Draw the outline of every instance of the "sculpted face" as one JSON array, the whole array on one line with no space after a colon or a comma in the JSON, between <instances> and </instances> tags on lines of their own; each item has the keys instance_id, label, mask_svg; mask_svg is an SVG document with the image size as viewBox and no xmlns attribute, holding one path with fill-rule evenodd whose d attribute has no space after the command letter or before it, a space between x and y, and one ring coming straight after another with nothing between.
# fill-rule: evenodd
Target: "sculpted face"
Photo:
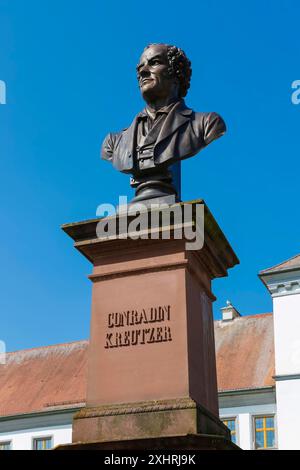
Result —
<instances>
[{"instance_id":1,"label":"sculpted face","mask_svg":"<svg viewBox=\"0 0 300 470\"><path fill-rule=\"evenodd\" d=\"M169 65L167 55L167 47L163 45L153 45L144 51L140 59L137 69L140 89L143 97L148 103L160 101L170 98L178 98L178 82L176 78L170 77L168 71Z\"/></svg>"}]
</instances>

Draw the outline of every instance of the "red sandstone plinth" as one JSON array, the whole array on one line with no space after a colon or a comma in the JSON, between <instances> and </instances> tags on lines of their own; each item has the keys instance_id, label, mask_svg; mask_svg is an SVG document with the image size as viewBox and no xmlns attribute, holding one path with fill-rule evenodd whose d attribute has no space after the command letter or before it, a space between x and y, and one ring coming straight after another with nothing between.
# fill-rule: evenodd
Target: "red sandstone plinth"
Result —
<instances>
[{"instance_id":1,"label":"red sandstone plinth","mask_svg":"<svg viewBox=\"0 0 300 470\"><path fill-rule=\"evenodd\" d=\"M227 269L237 264L238 260L222 232L203 201L189 202L193 209L192 224L196 225L195 210L197 204L202 204L205 210L204 237L204 246L194 251L187 250L185 239L174 239L174 227L170 221L171 239L126 239L122 236L96 238L97 219L63 226L64 230L75 240L75 247L93 263L93 272L90 277L93 284L91 330L88 371L87 406L75 416L73 426L73 442L102 441L120 441L124 439L154 438L203 433L229 437L228 429L218 420L218 405L212 303L215 299L211 290L212 278L227 276ZM160 235L166 227L162 222L157 228ZM115 216L118 224L122 216ZM129 217L127 224L133 219Z\"/></svg>"}]
</instances>

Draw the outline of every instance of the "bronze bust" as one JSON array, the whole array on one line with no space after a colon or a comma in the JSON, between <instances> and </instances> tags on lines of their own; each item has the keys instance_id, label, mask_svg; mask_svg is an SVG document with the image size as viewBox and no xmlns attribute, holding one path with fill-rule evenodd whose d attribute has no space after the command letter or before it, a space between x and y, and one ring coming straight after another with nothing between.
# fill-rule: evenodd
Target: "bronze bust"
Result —
<instances>
[{"instance_id":1,"label":"bronze bust","mask_svg":"<svg viewBox=\"0 0 300 470\"><path fill-rule=\"evenodd\" d=\"M102 158L111 162L116 169L122 172L132 174L131 186L137 189L132 203L157 198L161 200L169 196L175 196L176 200L180 200L180 161L193 156L213 141L225 133L226 127L222 118L214 112L206 113L199 113L187 108L183 99L186 95L190 84L191 72L191 64L183 51L179 47L163 44L150 44L145 49L141 56L137 69L138 82L146 107L135 118L130 126L118 133L110 133L105 139L102 146Z\"/></svg>"}]
</instances>

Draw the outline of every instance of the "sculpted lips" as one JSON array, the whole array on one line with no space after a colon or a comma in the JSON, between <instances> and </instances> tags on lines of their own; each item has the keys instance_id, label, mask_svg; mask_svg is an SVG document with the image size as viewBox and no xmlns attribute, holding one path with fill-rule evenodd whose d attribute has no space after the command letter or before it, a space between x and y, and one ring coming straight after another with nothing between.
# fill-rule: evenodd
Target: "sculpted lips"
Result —
<instances>
[{"instance_id":1,"label":"sculpted lips","mask_svg":"<svg viewBox=\"0 0 300 470\"><path fill-rule=\"evenodd\" d=\"M142 85L148 82L154 80L150 78L143 78L145 79L141 79L140 84Z\"/></svg>"}]
</instances>

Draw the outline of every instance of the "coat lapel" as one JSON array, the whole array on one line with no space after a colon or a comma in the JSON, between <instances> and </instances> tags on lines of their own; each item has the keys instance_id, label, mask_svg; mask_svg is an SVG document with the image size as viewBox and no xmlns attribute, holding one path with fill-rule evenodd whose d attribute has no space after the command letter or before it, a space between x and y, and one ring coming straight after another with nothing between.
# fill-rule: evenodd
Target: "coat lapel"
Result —
<instances>
[{"instance_id":1,"label":"coat lapel","mask_svg":"<svg viewBox=\"0 0 300 470\"><path fill-rule=\"evenodd\" d=\"M169 113L164 123L156 141L156 146L160 142L165 139L176 131L180 127L188 121L190 120L193 111L185 106L184 101L179 101Z\"/></svg>"},{"instance_id":2,"label":"coat lapel","mask_svg":"<svg viewBox=\"0 0 300 470\"><path fill-rule=\"evenodd\" d=\"M114 152L113 163L116 168L121 171L131 170L133 167L133 157L135 153L135 149L134 149L138 120L138 116L136 116L129 128L123 131L120 139ZM179 128L191 119L192 110L186 107L184 101L180 100L169 113L160 131L156 141L155 146L175 132Z\"/></svg>"}]
</instances>

